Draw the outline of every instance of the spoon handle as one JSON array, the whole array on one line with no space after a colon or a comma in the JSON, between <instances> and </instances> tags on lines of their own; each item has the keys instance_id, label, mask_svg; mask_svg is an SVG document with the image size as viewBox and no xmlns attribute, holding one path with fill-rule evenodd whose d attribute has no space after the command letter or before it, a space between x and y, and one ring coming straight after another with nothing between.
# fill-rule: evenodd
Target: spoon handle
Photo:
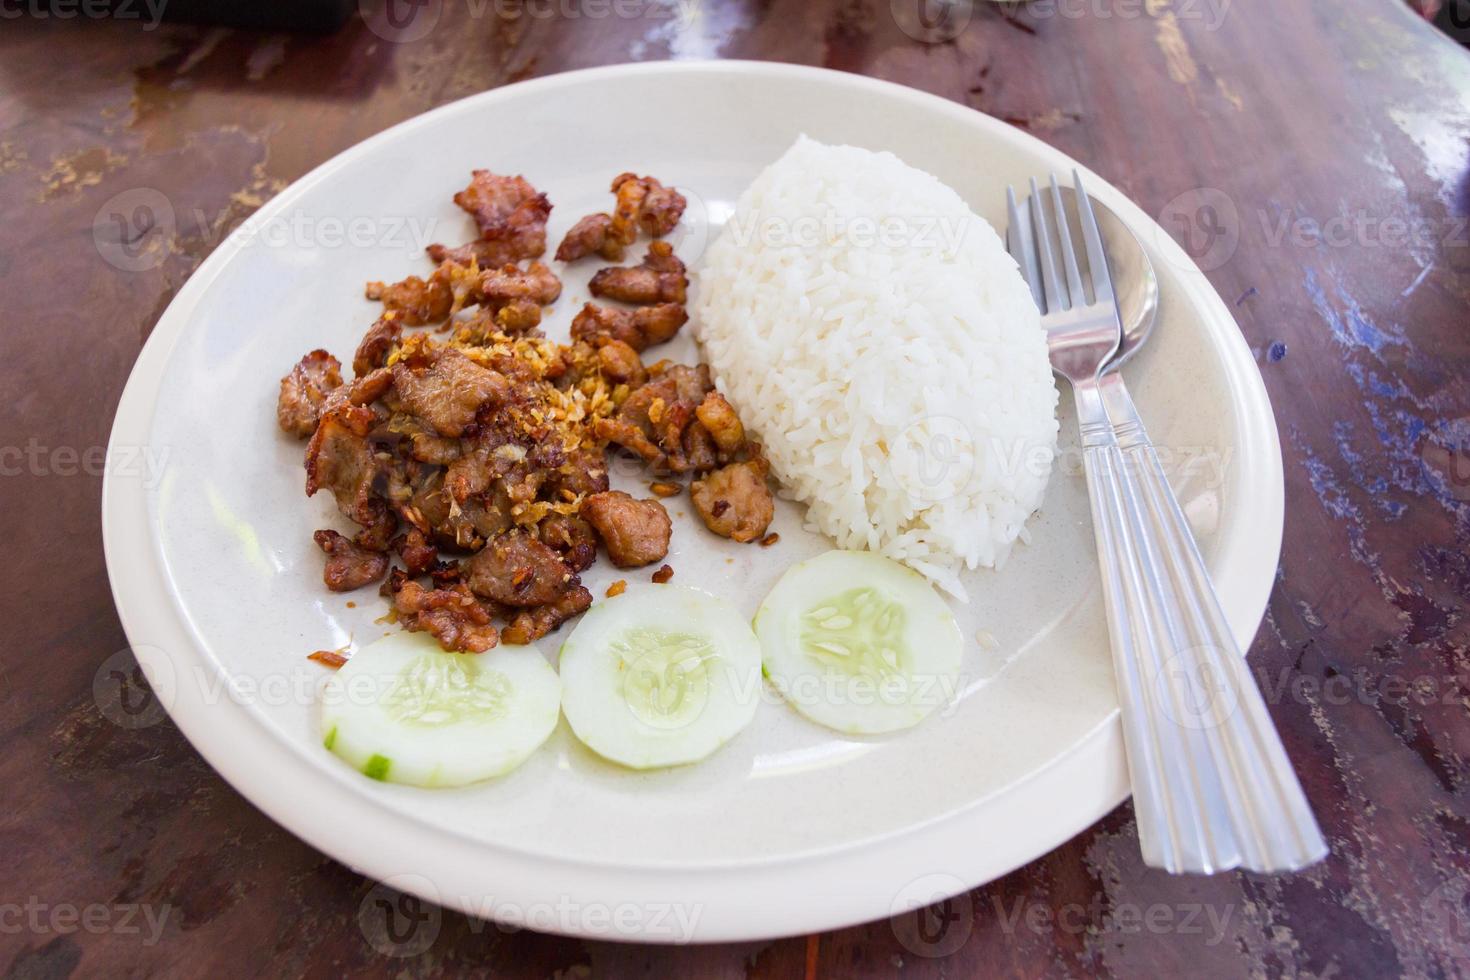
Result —
<instances>
[{"instance_id":1,"label":"spoon handle","mask_svg":"<svg viewBox=\"0 0 1470 980\"><path fill-rule=\"evenodd\" d=\"M1074 385L1082 422L1089 493L1093 507L1137 818L1145 863L1174 872L1212 873L1237 867L1266 872L1297 869L1325 856L1327 848L1263 701L1223 615L1199 551L1121 379L1114 372L1089 385ZM1101 404L1113 425L1097 424L1096 409Z\"/></svg>"}]
</instances>

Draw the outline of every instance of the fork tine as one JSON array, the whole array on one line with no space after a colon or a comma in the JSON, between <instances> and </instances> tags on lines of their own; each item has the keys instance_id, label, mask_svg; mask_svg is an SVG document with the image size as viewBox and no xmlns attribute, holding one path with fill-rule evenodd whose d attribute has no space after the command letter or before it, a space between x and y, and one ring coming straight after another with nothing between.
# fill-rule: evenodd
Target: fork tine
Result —
<instances>
[{"instance_id":1,"label":"fork tine","mask_svg":"<svg viewBox=\"0 0 1470 980\"><path fill-rule=\"evenodd\" d=\"M1073 174L1075 195L1078 217L1087 254L1096 303L1113 301L1114 295L1106 254L1091 203L1078 170L1074 169Z\"/></svg>"},{"instance_id":2,"label":"fork tine","mask_svg":"<svg viewBox=\"0 0 1470 980\"><path fill-rule=\"evenodd\" d=\"M1079 306L1087 305L1087 301L1077 263L1068 221L1055 173L1050 176L1050 191L1069 291L1074 305Z\"/></svg>"},{"instance_id":3,"label":"fork tine","mask_svg":"<svg viewBox=\"0 0 1470 980\"><path fill-rule=\"evenodd\" d=\"M1013 188L1008 185L1007 190L1008 219L1007 242L1010 253L1017 262L1039 310L1045 310L1045 302L1036 262L1036 255L1031 227L1029 210L1021 208L1018 204Z\"/></svg>"},{"instance_id":4,"label":"fork tine","mask_svg":"<svg viewBox=\"0 0 1470 980\"><path fill-rule=\"evenodd\" d=\"M1030 179L1031 196L1029 201L1032 217L1032 232L1036 239L1041 273L1046 300L1045 313L1051 314L1068 311L1071 307L1065 284L1061 282L1056 267L1056 260L1041 194L1035 178Z\"/></svg>"}]
</instances>

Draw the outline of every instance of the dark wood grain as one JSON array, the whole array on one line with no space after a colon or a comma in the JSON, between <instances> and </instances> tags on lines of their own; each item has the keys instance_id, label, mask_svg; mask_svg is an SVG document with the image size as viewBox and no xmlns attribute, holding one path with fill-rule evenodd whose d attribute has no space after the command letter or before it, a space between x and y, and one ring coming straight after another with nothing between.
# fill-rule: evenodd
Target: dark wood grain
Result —
<instances>
[{"instance_id":1,"label":"dark wood grain","mask_svg":"<svg viewBox=\"0 0 1470 980\"><path fill-rule=\"evenodd\" d=\"M639 17L589 16L577 3L432 3L441 19L423 39L391 44L358 17L334 37L265 36L110 19L20 17L0 30L0 290L3 318L0 538L9 546L0 579L8 637L1 662L0 965L10 976L303 974L559 976L1249 976L1452 976L1470 964L1470 786L1466 603L1470 590L1470 184L1470 60L1399 1L1058 0L1025 7L978 4L968 22L923 26L910 0L706 0L681 20L673 2L636 7ZM669 950L517 934L446 912L427 952L386 957L358 919L375 886L278 829L216 776L168 722L120 726L111 669L131 666L104 575L99 526L100 466L113 410L133 360L163 308L220 237L293 178L367 135L443 102L531 76L626 60L709 56L759 58L835 66L923 88L1022 126L1100 171L1195 248L1259 358L1285 447L1288 514L1279 580L1250 658L1334 848L1331 860L1301 875L1176 879L1142 868L1128 806L1053 853L920 919L743 946ZM116 246L93 223L105 202L139 188L166 188L177 222L150 267L129 273L106 260ZM1233 228L1239 244L1226 254L1211 236Z\"/></svg>"}]
</instances>

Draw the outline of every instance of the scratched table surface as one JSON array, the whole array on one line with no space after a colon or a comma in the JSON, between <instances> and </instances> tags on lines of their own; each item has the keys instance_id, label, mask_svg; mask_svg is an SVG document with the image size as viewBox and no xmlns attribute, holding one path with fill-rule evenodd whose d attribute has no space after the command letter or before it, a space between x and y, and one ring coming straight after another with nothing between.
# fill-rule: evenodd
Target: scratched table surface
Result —
<instances>
[{"instance_id":1,"label":"scratched table surface","mask_svg":"<svg viewBox=\"0 0 1470 980\"><path fill-rule=\"evenodd\" d=\"M0 776L0 966L9 976L125 975L866 976L1161 976L1450 976L1470 968L1470 780L1465 603L1470 590L1470 232L1466 232L1470 59L1397 0L1046 0L1024 7L871 0L423 3L434 23L389 21L371 0L338 34L314 38L152 23L140 2L103 17L35 4L0 30L0 269L3 315L0 540L5 540ZM564 939L400 903L275 825L212 772L139 687L104 575L99 512L102 467L148 467L148 458L105 456L109 425L131 364L163 309L222 236L298 175L377 131L447 101L534 76L620 61L738 56L822 65L901 82L1005 119L1088 163L1161 220L1201 260L1255 353L1275 408L1285 459L1287 510L1281 569L1250 659L1332 846L1331 859L1299 875L1176 879L1142 867L1130 806L1006 878L923 913L816 936L726 946L668 948ZM174 215L153 249L121 252L109 218L158 191ZM628 106L629 138L649 124Z\"/></svg>"}]
</instances>

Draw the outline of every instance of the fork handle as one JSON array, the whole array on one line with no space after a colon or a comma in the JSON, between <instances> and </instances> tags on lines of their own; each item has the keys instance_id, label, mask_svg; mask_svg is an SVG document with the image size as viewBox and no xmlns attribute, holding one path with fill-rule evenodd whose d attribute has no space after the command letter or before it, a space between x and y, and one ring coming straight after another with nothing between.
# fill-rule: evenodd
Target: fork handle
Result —
<instances>
[{"instance_id":1,"label":"fork handle","mask_svg":"<svg viewBox=\"0 0 1470 980\"><path fill-rule=\"evenodd\" d=\"M1194 539L1120 377L1115 373L1075 386L1083 449L1140 840L1146 864L1173 872L1211 873L1238 867L1264 872L1294 870L1322 858L1328 850L1260 695L1227 624Z\"/></svg>"}]
</instances>

